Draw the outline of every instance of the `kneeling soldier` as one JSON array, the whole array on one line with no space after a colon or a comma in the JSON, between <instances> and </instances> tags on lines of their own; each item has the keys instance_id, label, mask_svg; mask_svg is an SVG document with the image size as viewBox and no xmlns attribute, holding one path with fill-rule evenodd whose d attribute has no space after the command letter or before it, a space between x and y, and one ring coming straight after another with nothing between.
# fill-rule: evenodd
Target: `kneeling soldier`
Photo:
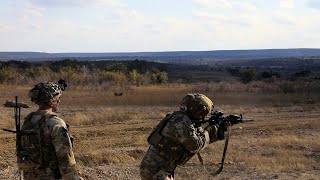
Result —
<instances>
[{"instance_id":1,"label":"kneeling soldier","mask_svg":"<svg viewBox=\"0 0 320 180\"><path fill-rule=\"evenodd\" d=\"M142 180L150 180L154 179L165 180L169 180L174 178L174 170L179 165L183 165L202 149L206 147L209 144L218 140L217 134L218 130L218 125L209 125L203 129L200 127L196 127L194 121L199 121L205 118L208 113L213 109L213 103L209 98L202 94L188 94L183 98L180 110L167 115L155 128L148 138L149 148L142 161L140 167L140 175Z\"/></svg>"}]
</instances>

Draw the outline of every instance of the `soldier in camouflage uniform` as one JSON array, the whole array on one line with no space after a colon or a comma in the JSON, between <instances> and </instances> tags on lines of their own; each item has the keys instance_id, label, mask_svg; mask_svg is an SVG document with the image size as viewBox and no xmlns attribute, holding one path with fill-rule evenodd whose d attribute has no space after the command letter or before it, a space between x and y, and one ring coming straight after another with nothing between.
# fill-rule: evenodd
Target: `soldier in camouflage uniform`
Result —
<instances>
[{"instance_id":1,"label":"soldier in camouflage uniform","mask_svg":"<svg viewBox=\"0 0 320 180\"><path fill-rule=\"evenodd\" d=\"M55 112L60 101L60 97L62 93L60 86L54 83L47 82L37 84L34 88L30 90L29 95L31 101L36 103L40 108L35 112L30 113L25 119L24 123L21 130L22 134L21 142L21 150L17 152L18 166L21 171L23 171L23 176L25 180L54 180L58 179L71 180L76 180L80 179L75 167L76 164L72 147L72 144L68 128L65 122L54 113Z\"/></svg>"},{"instance_id":2,"label":"soldier in camouflage uniform","mask_svg":"<svg viewBox=\"0 0 320 180\"><path fill-rule=\"evenodd\" d=\"M201 120L213 109L213 103L209 98L202 94L188 94L183 98L180 110L167 115L155 128L148 138L149 148L142 161L140 167L140 175L142 180L168 180L173 179L175 168L179 165L183 165L194 155L211 143L219 140L217 136L218 129L218 125L209 125L203 129L200 127L195 127L194 121ZM225 129L227 127L219 127Z\"/></svg>"}]
</instances>

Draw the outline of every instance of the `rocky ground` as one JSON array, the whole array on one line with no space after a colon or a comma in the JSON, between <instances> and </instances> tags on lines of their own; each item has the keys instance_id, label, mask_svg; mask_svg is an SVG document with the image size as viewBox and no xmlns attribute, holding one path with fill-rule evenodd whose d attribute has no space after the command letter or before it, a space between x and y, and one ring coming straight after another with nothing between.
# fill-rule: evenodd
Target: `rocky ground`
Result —
<instances>
[{"instance_id":1,"label":"rocky ground","mask_svg":"<svg viewBox=\"0 0 320 180\"><path fill-rule=\"evenodd\" d=\"M204 168L199 165L188 165L186 166L178 168L175 175L175 179L185 179L194 180L199 179L203 180L210 179L233 180L256 179L266 179L270 180L275 179L290 180L294 179L305 180L315 180L319 179L320 175L320 169L297 171L278 171L276 170L272 171L258 172L252 169L241 170L241 168L231 165L226 165L223 170L218 176L213 176L210 174L216 170L217 166ZM108 179L121 180L139 180L139 170L138 165L106 165L102 166L81 168L81 174L84 179L93 180L104 180ZM0 172L1 179L6 180L19 179L17 172L16 167L8 167Z\"/></svg>"}]
</instances>

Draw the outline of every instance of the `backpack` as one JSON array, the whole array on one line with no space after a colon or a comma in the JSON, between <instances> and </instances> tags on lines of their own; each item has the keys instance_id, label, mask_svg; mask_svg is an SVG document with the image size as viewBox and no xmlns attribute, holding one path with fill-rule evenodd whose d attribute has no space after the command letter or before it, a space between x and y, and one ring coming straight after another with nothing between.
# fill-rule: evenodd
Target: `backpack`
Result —
<instances>
[{"instance_id":1,"label":"backpack","mask_svg":"<svg viewBox=\"0 0 320 180\"><path fill-rule=\"evenodd\" d=\"M42 115L40 119L35 123L31 122L32 118L35 114L34 112L29 114L26 118L19 135L21 136L21 143L17 151L17 164L19 169L23 171L28 171L32 170L36 168L41 168L43 165L43 150L44 146L43 139L43 126L44 126L47 119L57 116L56 114L48 114ZM51 147L46 147L46 148L50 148ZM54 151L54 147L52 147Z\"/></svg>"}]
</instances>

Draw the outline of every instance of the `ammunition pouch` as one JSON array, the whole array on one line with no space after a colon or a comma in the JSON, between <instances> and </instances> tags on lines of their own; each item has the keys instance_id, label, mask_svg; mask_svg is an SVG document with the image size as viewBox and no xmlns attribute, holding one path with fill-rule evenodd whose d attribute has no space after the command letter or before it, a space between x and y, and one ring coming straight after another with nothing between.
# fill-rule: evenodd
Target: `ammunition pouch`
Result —
<instances>
[{"instance_id":1,"label":"ammunition pouch","mask_svg":"<svg viewBox=\"0 0 320 180\"><path fill-rule=\"evenodd\" d=\"M171 162L178 165L184 165L187 161L193 157L194 153L191 153L185 149L183 145L179 143L173 141L168 138L164 137L162 137L157 145L154 145L154 146L157 150L158 154L166 160L166 161Z\"/></svg>"}]
</instances>

